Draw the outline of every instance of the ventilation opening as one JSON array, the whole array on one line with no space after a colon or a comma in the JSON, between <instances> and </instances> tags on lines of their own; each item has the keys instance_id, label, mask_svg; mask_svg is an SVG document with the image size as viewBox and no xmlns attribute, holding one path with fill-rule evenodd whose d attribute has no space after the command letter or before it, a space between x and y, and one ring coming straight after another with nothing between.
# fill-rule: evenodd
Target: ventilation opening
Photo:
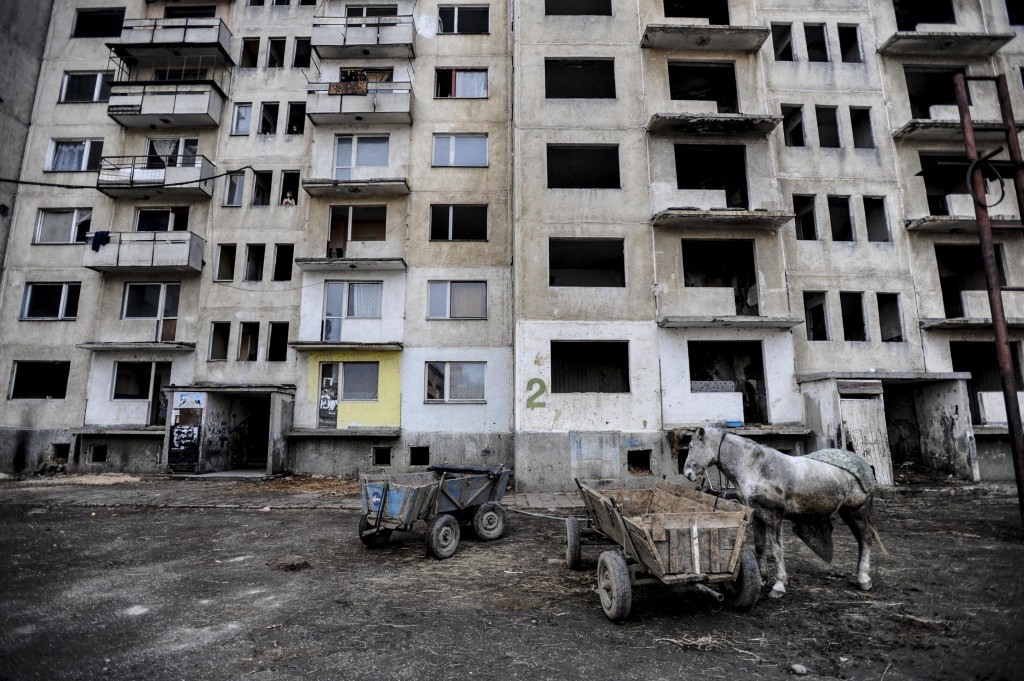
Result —
<instances>
[{"instance_id":1,"label":"ventilation opening","mask_svg":"<svg viewBox=\"0 0 1024 681\"><path fill-rule=\"evenodd\" d=\"M776 61L793 61L792 34L792 28L791 24L782 24L772 23L771 28L772 40L774 52L774 57Z\"/></svg>"},{"instance_id":2,"label":"ventilation opening","mask_svg":"<svg viewBox=\"0 0 1024 681\"><path fill-rule=\"evenodd\" d=\"M795 147L801 147L805 146L805 139L803 125L803 107L799 105L784 105L781 106L783 118L783 125L784 141L786 146Z\"/></svg>"},{"instance_id":3,"label":"ventilation opening","mask_svg":"<svg viewBox=\"0 0 1024 681\"><path fill-rule=\"evenodd\" d=\"M904 342L899 304L899 293L877 293L876 297L879 319L880 334L882 342Z\"/></svg>"},{"instance_id":4,"label":"ventilation opening","mask_svg":"<svg viewBox=\"0 0 1024 681\"><path fill-rule=\"evenodd\" d=\"M90 463L103 463L107 462L108 456L108 445L104 444L93 444L90 448Z\"/></svg>"},{"instance_id":5,"label":"ventilation opening","mask_svg":"<svg viewBox=\"0 0 1024 681\"><path fill-rule=\"evenodd\" d=\"M648 476L652 475L651 462L651 456L652 450L646 449L644 450L632 450L627 452L627 468L630 475L639 476Z\"/></svg>"},{"instance_id":6,"label":"ventilation opening","mask_svg":"<svg viewBox=\"0 0 1024 681\"><path fill-rule=\"evenodd\" d=\"M976 317L989 317L987 303L979 310L964 309L963 293L967 291L984 292L987 288L980 245L964 245L936 244L935 249L936 259L945 314L947 318ZM1001 245L995 244L996 260L1000 286L1005 286L1006 282Z\"/></svg>"},{"instance_id":7,"label":"ventilation opening","mask_svg":"<svg viewBox=\"0 0 1024 681\"><path fill-rule=\"evenodd\" d=\"M676 144L674 148L678 189L690 190L724 190L727 207L744 209L748 207L745 155L745 147L741 145L704 145Z\"/></svg>"},{"instance_id":8,"label":"ventilation opening","mask_svg":"<svg viewBox=\"0 0 1024 681\"><path fill-rule=\"evenodd\" d=\"M629 345L627 341L551 341L551 393L629 393Z\"/></svg>"},{"instance_id":9,"label":"ventilation opening","mask_svg":"<svg viewBox=\"0 0 1024 681\"><path fill-rule=\"evenodd\" d=\"M816 106L815 108L819 142L819 146L825 148L838 148L841 146L837 113L836 107Z\"/></svg>"},{"instance_id":10,"label":"ventilation opening","mask_svg":"<svg viewBox=\"0 0 1024 681\"><path fill-rule=\"evenodd\" d=\"M932 118L931 108L935 106L956 106L954 76L958 74L965 74L965 68L913 66L904 66L904 72L912 117L916 119L928 119ZM970 86L968 86L968 96L970 100Z\"/></svg>"},{"instance_id":11,"label":"ventilation opening","mask_svg":"<svg viewBox=\"0 0 1024 681\"><path fill-rule=\"evenodd\" d=\"M698 3L691 0L664 0L664 11L667 18L699 18L707 19L710 25L729 25L729 17L728 0L704 0Z\"/></svg>"},{"instance_id":12,"label":"ventilation opening","mask_svg":"<svg viewBox=\"0 0 1024 681\"><path fill-rule=\"evenodd\" d=\"M893 3L898 31L915 31L918 24L936 24L955 23L956 21L952 0L893 0Z\"/></svg>"},{"instance_id":13,"label":"ventilation opening","mask_svg":"<svg viewBox=\"0 0 1024 681\"><path fill-rule=\"evenodd\" d=\"M851 217L849 197L839 196L830 196L827 198L832 238L833 241L854 241L854 236L853 225Z\"/></svg>"},{"instance_id":14,"label":"ventilation opening","mask_svg":"<svg viewBox=\"0 0 1024 681\"><path fill-rule=\"evenodd\" d=\"M886 242L890 241L890 236L884 199L880 197L863 197L863 203L865 215L865 220L868 238L869 242Z\"/></svg>"},{"instance_id":15,"label":"ventilation opening","mask_svg":"<svg viewBox=\"0 0 1024 681\"><path fill-rule=\"evenodd\" d=\"M410 458L410 466L426 466L430 464L430 457L429 446L413 446L409 448Z\"/></svg>"},{"instance_id":16,"label":"ventilation opening","mask_svg":"<svg viewBox=\"0 0 1024 681\"><path fill-rule=\"evenodd\" d=\"M761 343L757 341L691 341L687 343L691 393L738 393L742 395L744 423L767 423L767 400ZM731 414L723 414L723 420Z\"/></svg>"},{"instance_id":17,"label":"ventilation opening","mask_svg":"<svg viewBox=\"0 0 1024 681\"><path fill-rule=\"evenodd\" d=\"M618 145L547 145L547 166L548 188L619 189L620 185Z\"/></svg>"},{"instance_id":18,"label":"ventilation opening","mask_svg":"<svg viewBox=\"0 0 1024 681\"><path fill-rule=\"evenodd\" d=\"M799 240L817 240L817 235L814 202L816 198L812 195L808 196L796 195L792 195L795 217L796 238Z\"/></svg>"},{"instance_id":19,"label":"ventilation opening","mask_svg":"<svg viewBox=\"0 0 1024 681\"><path fill-rule=\"evenodd\" d=\"M805 24L804 29L806 44L807 54L809 62L829 62L829 56L826 31L824 24Z\"/></svg>"},{"instance_id":20,"label":"ventilation opening","mask_svg":"<svg viewBox=\"0 0 1024 681\"><path fill-rule=\"evenodd\" d=\"M840 301L845 341L867 341L867 336L863 304L863 292L840 292Z\"/></svg>"},{"instance_id":21,"label":"ventilation opening","mask_svg":"<svg viewBox=\"0 0 1024 681\"><path fill-rule=\"evenodd\" d=\"M808 341L825 341L829 340L828 333L826 298L825 292L815 292L805 291L803 294L804 304L805 326Z\"/></svg>"},{"instance_id":22,"label":"ventilation opening","mask_svg":"<svg viewBox=\"0 0 1024 681\"><path fill-rule=\"evenodd\" d=\"M755 264L755 249L753 240L701 240L683 239L682 246L684 287L694 287L733 288L736 314L742 316L758 316L758 294Z\"/></svg>"},{"instance_id":23,"label":"ventilation opening","mask_svg":"<svg viewBox=\"0 0 1024 681\"><path fill-rule=\"evenodd\" d=\"M738 113L738 103L734 64L722 64L680 62L670 62L668 66L670 95L672 100L716 101L718 113Z\"/></svg>"},{"instance_id":24,"label":"ventilation opening","mask_svg":"<svg viewBox=\"0 0 1024 681\"><path fill-rule=\"evenodd\" d=\"M545 97L549 99L602 98L614 99L616 95L614 60L607 59L574 60L566 59L546 59L545 64Z\"/></svg>"},{"instance_id":25,"label":"ventilation opening","mask_svg":"<svg viewBox=\"0 0 1024 681\"><path fill-rule=\"evenodd\" d=\"M549 285L553 287L625 287L624 243L623 239L567 239L551 238L549 242Z\"/></svg>"}]
</instances>

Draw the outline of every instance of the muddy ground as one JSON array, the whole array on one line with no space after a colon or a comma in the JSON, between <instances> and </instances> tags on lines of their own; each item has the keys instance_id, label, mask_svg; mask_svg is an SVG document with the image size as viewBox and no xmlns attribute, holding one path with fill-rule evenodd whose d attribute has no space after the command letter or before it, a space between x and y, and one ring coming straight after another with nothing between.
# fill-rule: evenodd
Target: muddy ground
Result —
<instances>
[{"instance_id":1,"label":"muddy ground","mask_svg":"<svg viewBox=\"0 0 1024 681\"><path fill-rule=\"evenodd\" d=\"M564 525L556 520L511 513L509 535L494 543L477 542L466 536L456 557L441 563L425 556L422 532L399 533L384 550L365 550L356 537L357 514L342 510L173 509L149 507L102 508L32 502L31 495L6 495L0 486L0 679L512 679L793 679L792 663L808 668L807 678L895 680L1024 679L1024 545L1016 499L958 496L878 500L876 517L890 555L877 555L873 570L875 589L865 594L846 585L855 563L855 545L845 528L837 528L834 564L823 564L786 529L791 593L779 601L764 598L749 614L730 611L701 594L660 587L636 588L631 619L622 625L606 621L595 592L593 568L599 549L585 548L586 571L569 572L563 562Z\"/></svg>"}]
</instances>

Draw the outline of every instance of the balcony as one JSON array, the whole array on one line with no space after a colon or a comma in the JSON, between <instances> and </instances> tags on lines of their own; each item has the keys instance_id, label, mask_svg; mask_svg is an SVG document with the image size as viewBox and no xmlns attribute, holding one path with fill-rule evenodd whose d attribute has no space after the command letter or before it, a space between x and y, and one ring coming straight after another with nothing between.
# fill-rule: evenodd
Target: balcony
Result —
<instances>
[{"instance_id":1,"label":"balcony","mask_svg":"<svg viewBox=\"0 0 1024 681\"><path fill-rule=\"evenodd\" d=\"M199 274L203 267L204 240L190 231L175 232L109 232L109 242L100 245L96 238L103 232L93 232L88 239L92 246L84 251L83 267L102 272L135 273L164 273Z\"/></svg>"},{"instance_id":2,"label":"balcony","mask_svg":"<svg viewBox=\"0 0 1024 681\"><path fill-rule=\"evenodd\" d=\"M97 190L113 198L145 198L154 196L207 199L211 198L214 184L212 177L216 171L214 164L203 156L180 156L172 157L150 156L126 156L122 157L102 157L97 182Z\"/></svg>"},{"instance_id":3,"label":"balcony","mask_svg":"<svg viewBox=\"0 0 1024 681\"><path fill-rule=\"evenodd\" d=\"M412 124L412 98L411 83L401 82L368 83L364 80L351 82L311 83L308 87L306 114L314 125L348 125L361 123L372 124Z\"/></svg>"},{"instance_id":4,"label":"balcony","mask_svg":"<svg viewBox=\"0 0 1024 681\"><path fill-rule=\"evenodd\" d=\"M969 233L978 232L973 198L967 194L949 194L944 197L946 212L941 215L931 215L906 221L907 232L948 233ZM994 230L1022 230L1012 184L1007 182L1006 192L1001 199L997 188L987 195L985 201L988 206L991 225Z\"/></svg>"},{"instance_id":5,"label":"balcony","mask_svg":"<svg viewBox=\"0 0 1024 681\"><path fill-rule=\"evenodd\" d=\"M782 117L765 115L734 113L719 113L715 111L706 112L658 113L651 115L646 127L650 134L725 135L767 136L782 122Z\"/></svg>"},{"instance_id":6,"label":"balcony","mask_svg":"<svg viewBox=\"0 0 1024 681\"><path fill-rule=\"evenodd\" d=\"M932 30L899 31L890 36L878 49L879 53L888 56L896 56L911 55L915 56L968 57L990 57L1015 37L1014 33L956 32L947 31L950 25L943 24L935 26L943 30Z\"/></svg>"},{"instance_id":7,"label":"balcony","mask_svg":"<svg viewBox=\"0 0 1024 681\"><path fill-rule=\"evenodd\" d=\"M407 266L403 258L372 258L333 256L319 258L296 258L294 262L299 269L305 271L342 271L349 272L354 270L371 271L406 270Z\"/></svg>"},{"instance_id":8,"label":"balcony","mask_svg":"<svg viewBox=\"0 0 1024 681\"><path fill-rule=\"evenodd\" d=\"M125 82L112 84L107 110L108 116L123 126L129 128L162 129L178 127L214 127L219 126L227 95L212 81L196 81L183 83L139 82Z\"/></svg>"},{"instance_id":9,"label":"balcony","mask_svg":"<svg viewBox=\"0 0 1024 681\"><path fill-rule=\"evenodd\" d=\"M377 177L367 176L347 179L311 178L302 180L302 187L310 196L325 197L381 197L405 195L411 193L406 177Z\"/></svg>"},{"instance_id":10,"label":"balcony","mask_svg":"<svg viewBox=\"0 0 1024 681\"><path fill-rule=\"evenodd\" d=\"M928 108L927 117L915 117L908 121L893 132L893 138L918 142L933 143L953 142L963 144L963 132L958 109L956 105L936 105ZM994 143L1005 141L1005 127L1000 119L998 110L989 102L984 105L972 105L970 110L975 136L979 142ZM1024 120L1015 121L1018 130L1024 129Z\"/></svg>"},{"instance_id":11,"label":"balcony","mask_svg":"<svg viewBox=\"0 0 1024 681\"><path fill-rule=\"evenodd\" d=\"M653 49L734 52L754 53L758 51L770 35L770 29L766 26L749 26L711 25L707 23L693 23L693 19L685 23L650 23L645 25L640 47Z\"/></svg>"},{"instance_id":12,"label":"balcony","mask_svg":"<svg viewBox=\"0 0 1024 681\"><path fill-rule=\"evenodd\" d=\"M725 190L712 190L682 190L675 192L675 198L683 198L688 203L684 206L667 208L656 213L651 220L654 227L705 229L759 229L774 230L795 217L793 212L762 209L751 209L740 206L728 206Z\"/></svg>"},{"instance_id":13,"label":"balcony","mask_svg":"<svg viewBox=\"0 0 1024 681\"><path fill-rule=\"evenodd\" d=\"M339 59L362 58L385 59L410 59L415 57L414 42L415 29L412 16L385 16L381 17L322 17L314 19L310 45L320 59Z\"/></svg>"},{"instance_id":14,"label":"balcony","mask_svg":"<svg viewBox=\"0 0 1024 681\"><path fill-rule=\"evenodd\" d=\"M193 56L218 56L230 64L230 45L232 34L219 18L162 19L131 19L123 21L120 38L106 44L118 58L180 58L185 52Z\"/></svg>"}]
</instances>

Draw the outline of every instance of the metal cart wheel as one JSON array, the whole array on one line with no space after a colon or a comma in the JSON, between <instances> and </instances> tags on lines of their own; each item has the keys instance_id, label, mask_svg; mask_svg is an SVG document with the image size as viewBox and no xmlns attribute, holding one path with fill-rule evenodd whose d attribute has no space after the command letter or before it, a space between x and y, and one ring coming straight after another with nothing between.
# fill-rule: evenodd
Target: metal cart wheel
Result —
<instances>
[{"instance_id":1,"label":"metal cart wheel","mask_svg":"<svg viewBox=\"0 0 1024 681\"><path fill-rule=\"evenodd\" d=\"M761 576L755 553L751 546L747 545L743 548L740 560L740 567L735 581L721 583L721 592L725 598L726 604L733 608L743 610L752 608L759 599L761 587Z\"/></svg>"},{"instance_id":2,"label":"metal cart wheel","mask_svg":"<svg viewBox=\"0 0 1024 681\"><path fill-rule=\"evenodd\" d=\"M477 537L484 541L490 541L498 539L504 534L507 524L507 518L506 511L499 502L487 502L479 506L472 519L472 524Z\"/></svg>"},{"instance_id":3,"label":"metal cart wheel","mask_svg":"<svg viewBox=\"0 0 1024 681\"><path fill-rule=\"evenodd\" d=\"M373 534L366 534L366 532L374 528L365 515L360 517L359 528L359 536L362 543L368 547L373 548L381 547L387 543L392 533L392 529L382 528Z\"/></svg>"},{"instance_id":4,"label":"metal cart wheel","mask_svg":"<svg viewBox=\"0 0 1024 681\"><path fill-rule=\"evenodd\" d=\"M613 621L620 621L627 618L631 609L631 585L630 574L623 555L616 551L604 551L599 558L597 572L597 584L603 610L608 618Z\"/></svg>"},{"instance_id":5,"label":"metal cart wheel","mask_svg":"<svg viewBox=\"0 0 1024 681\"><path fill-rule=\"evenodd\" d=\"M566 517L566 563L568 568L572 570L578 570L581 566L581 535L579 519L573 516Z\"/></svg>"},{"instance_id":6,"label":"metal cart wheel","mask_svg":"<svg viewBox=\"0 0 1024 681\"><path fill-rule=\"evenodd\" d=\"M456 518L449 514L439 514L428 520L426 535L426 543L428 551L438 560L442 560L452 557L458 549L460 537L460 525Z\"/></svg>"}]
</instances>

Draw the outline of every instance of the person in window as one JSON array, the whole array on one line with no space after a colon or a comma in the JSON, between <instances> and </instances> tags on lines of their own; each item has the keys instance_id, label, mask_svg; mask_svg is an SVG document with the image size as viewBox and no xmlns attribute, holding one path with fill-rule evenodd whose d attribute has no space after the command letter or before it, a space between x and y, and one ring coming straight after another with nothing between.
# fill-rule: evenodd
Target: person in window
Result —
<instances>
[{"instance_id":1,"label":"person in window","mask_svg":"<svg viewBox=\"0 0 1024 681\"><path fill-rule=\"evenodd\" d=\"M281 205L286 206L295 206L295 201L291 192L290 191L286 191L284 196L281 202Z\"/></svg>"}]
</instances>

